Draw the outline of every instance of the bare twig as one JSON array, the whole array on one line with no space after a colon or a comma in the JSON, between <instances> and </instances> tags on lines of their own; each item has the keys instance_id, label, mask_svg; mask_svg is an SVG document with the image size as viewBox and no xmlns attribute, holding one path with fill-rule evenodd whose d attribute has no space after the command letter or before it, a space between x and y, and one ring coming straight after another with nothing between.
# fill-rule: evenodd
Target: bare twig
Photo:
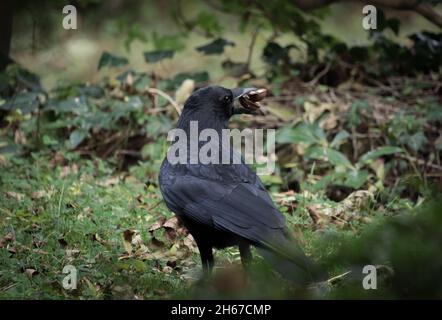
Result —
<instances>
[{"instance_id":1,"label":"bare twig","mask_svg":"<svg viewBox=\"0 0 442 320\"><path fill-rule=\"evenodd\" d=\"M334 283L338 282L344 278L349 274L352 272L350 271L348 271L344 273L331 278L327 280L327 283L332 284L336 284Z\"/></svg>"},{"instance_id":2,"label":"bare twig","mask_svg":"<svg viewBox=\"0 0 442 320\"><path fill-rule=\"evenodd\" d=\"M435 169L442 171L442 166L435 164L431 163L427 163L427 162L423 160L409 155L405 155L399 154L398 156L401 158L408 160L411 163L416 163L430 168ZM415 169L417 171L418 171L416 167ZM414 165L411 166L415 167Z\"/></svg>"},{"instance_id":3,"label":"bare twig","mask_svg":"<svg viewBox=\"0 0 442 320\"><path fill-rule=\"evenodd\" d=\"M250 71L250 67L253 51L256 41L257 37L259 33L259 28L260 27L256 28L252 35L251 42L249 46L248 57L247 56L246 67L248 72Z\"/></svg>"},{"instance_id":4,"label":"bare twig","mask_svg":"<svg viewBox=\"0 0 442 320\"><path fill-rule=\"evenodd\" d=\"M311 81L310 81L306 83L310 86L313 86L324 76L328 73L331 67L331 63L327 63L326 67L314 77Z\"/></svg>"},{"instance_id":5,"label":"bare twig","mask_svg":"<svg viewBox=\"0 0 442 320\"><path fill-rule=\"evenodd\" d=\"M147 90L149 93L161 96L167 100L175 109L180 116L181 113L181 109L174 99L169 95L163 91L157 88L148 88Z\"/></svg>"}]
</instances>

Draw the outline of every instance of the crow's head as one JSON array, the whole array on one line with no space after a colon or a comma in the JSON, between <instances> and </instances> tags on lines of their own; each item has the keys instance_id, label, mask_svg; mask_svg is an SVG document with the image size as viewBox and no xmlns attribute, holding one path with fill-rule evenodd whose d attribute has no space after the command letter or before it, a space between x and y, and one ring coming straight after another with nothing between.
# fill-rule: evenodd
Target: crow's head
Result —
<instances>
[{"instance_id":1,"label":"crow's head","mask_svg":"<svg viewBox=\"0 0 442 320\"><path fill-rule=\"evenodd\" d=\"M219 86L207 86L197 90L189 97L184 106L183 110L183 114L192 114L197 113L201 114L214 115L224 120L228 120L233 114L238 113L237 108L234 107L234 101L238 99L247 93L257 89L253 88L243 88L229 89Z\"/></svg>"}]
</instances>

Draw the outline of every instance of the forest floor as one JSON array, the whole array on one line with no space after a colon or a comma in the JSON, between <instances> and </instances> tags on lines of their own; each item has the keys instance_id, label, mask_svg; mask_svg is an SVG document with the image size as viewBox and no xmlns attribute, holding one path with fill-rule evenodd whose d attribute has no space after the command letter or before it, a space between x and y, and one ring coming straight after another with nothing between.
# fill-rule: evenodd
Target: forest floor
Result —
<instances>
[{"instance_id":1,"label":"forest floor","mask_svg":"<svg viewBox=\"0 0 442 320\"><path fill-rule=\"evenodd\" d=\"M242 116L232 126L277 128L277 147L278 165L275 174L262 178L298 241L309 255L329 265L330 280L324 294L315 290L299 291L272 272L254 251L254 276L245 276L240 266L239 251L235 248L217 251L215 275L208 283L200 282L201 270L198 251L192 238L163 203L156 179L159 166L165 153L167 129L172 128L177 116L166 100L142 93L136 85L146 80L146 74L125 74L121 80L89 86L75 84L53 90L35 118L23 111L10 110L1 129L0 178L0 299L132 299L212 297L284 298L333 296L332 287L348 270L346 265L330 262L345 239L356 239L367 229L395 216L410 215L429 198L429 188L441 179L440 151L442 147L440 132L440 83L431 78L391 78L387 85L380 83L369 86L350 81L337 88L311 83L289 82L270 84L259 78L254 84L268 86L272 92L260 117ZM74 290L63 287L64 267L71 265L76 269L78 284ZM178 87L168 90L166 81L161 88L172 96ZM54 113L54 102L61 111Z\"/></svg>"}]
</instances>

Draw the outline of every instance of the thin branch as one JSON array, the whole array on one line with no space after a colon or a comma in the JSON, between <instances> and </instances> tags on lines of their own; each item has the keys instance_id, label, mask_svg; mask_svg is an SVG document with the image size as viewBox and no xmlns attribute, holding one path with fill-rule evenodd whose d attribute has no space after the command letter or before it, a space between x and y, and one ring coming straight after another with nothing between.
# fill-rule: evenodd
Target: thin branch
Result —
<instances>
[{"instance_id":1,"label":"thin branch","mask_svg":"<svg viewBox=\"0 0 442 320\"><path fill-rule=\"evenodd\" d=\"M399 154L398 156L401 158L408 160L411 163L417 163L417 164L432 168L432 169L436 169L440 171L442 171L442 166L436 164L430 163L427 162L421 159L408 155L403 155ZM417 169L418 168L414 169L417 170Z\"/></svg>"},{"instance_id":2,"label":"thin branch","mask_svg":"<svg viewBox=\"0 0 442 320\"><path fill-rule=\"evenodd\" d=\"M163 91L157 88L148 88L147 90L149 93L161 96L164 98L174 107L178 114L179 116L181 113L181 109L174 99L169 95Z\"/></svg>"},{"instance_id":3,"label":"thin branch","mask_svg":"<svg viewBox=\"0 0 442 320\"><path fill-rule=\"evenodd\" d=\"M312 86L313 86L324 76L328 73L331 67L331 63L327 63L326 67L314 77L311 81L307 82L307 85Z\"/></svg>"},{"instance_id":4,"label":"thin branch","mask_svg":"<svg viewBox=\"0 0 442 320\"><path fill-rule=\"evenodd\" d=\"M438 14L432 7L429 3L420 3L415 9L416 13L417 12L430 21L441 28L442 28L442 15Z\"/></svg>"},{"instance_id":5,"label":"thin branch","mask_svg":"<svg viewBox=\"0 0 442 320\"><path fill-rule=\"evenodd\" d=\"M259 31L259 27L257 27L253 33L252 35L251 42L249 46L248 56L247 58L246 65L247 71L250 71L250 67L253 51Z\"/></svg>"}]
</instances>

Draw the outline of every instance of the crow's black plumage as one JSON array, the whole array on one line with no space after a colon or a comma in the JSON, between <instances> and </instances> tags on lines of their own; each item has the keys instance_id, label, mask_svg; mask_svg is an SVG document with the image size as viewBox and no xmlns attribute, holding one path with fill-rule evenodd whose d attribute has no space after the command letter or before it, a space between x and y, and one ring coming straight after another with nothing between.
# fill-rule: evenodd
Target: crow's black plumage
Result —
<instances>
[{"instance_id":1,"label":"crow's black plumage","mask_svg":"<svg viewBox=\"0 0 442 320\"><path fill-rule=\"evenodd\" d=\"M250 245L255 245L260 254L272 264L281 274L297 283L302 284L318 281L323 274L316 265L305 255L286 229L284 217L276 208L261 181L244 161L239 164L171 164L166 158L162 164L159 177L160 188L168 208L174 212L193 236L198 246L204 270L209 273L214 263L212 248L222 248L235 245L239 246L242 262L246 265L251 258ZM233 100L248 90L236 89L232 90L215 86L200 88L192 94L186 102L176 127L185 131L190 142L190 121L198 121L198 131L208 128L213 129L221 136L221 130L227 128L230 117L238 111L234 106Z\"/></svg>"}]
</instances>

